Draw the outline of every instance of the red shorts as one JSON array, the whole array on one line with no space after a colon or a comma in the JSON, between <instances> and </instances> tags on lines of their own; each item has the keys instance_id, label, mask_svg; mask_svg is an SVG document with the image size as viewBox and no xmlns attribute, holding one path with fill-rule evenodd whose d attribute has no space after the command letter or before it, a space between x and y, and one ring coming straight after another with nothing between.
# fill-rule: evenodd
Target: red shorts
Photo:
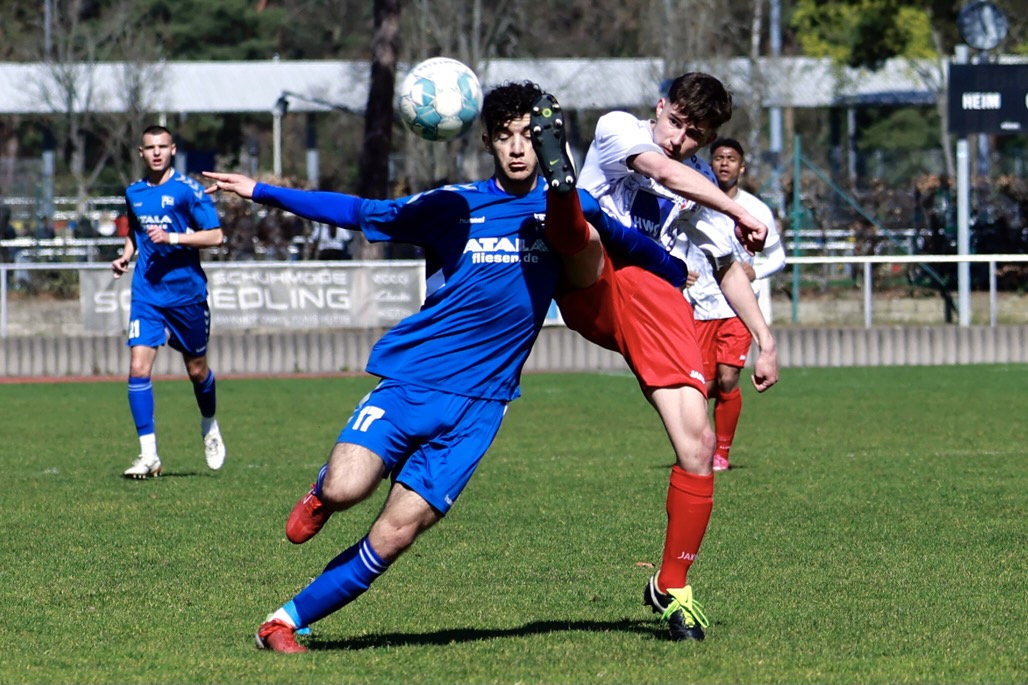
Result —
<instances>
[{"instance_id":1,"label":"red shorts","mask_svg":"<svg viewBox=\"0 0 1028 685\"><path fill-rule=\"evenodd\" d=\"M704 375L710 379L716 378L716 366L720 364L740 368L744 367L752 344L752 336L738 316L726 319L702 320L695 321L696 333L702 353Z\"/></svg>"},{"instance_id":2,"label":"red shorts","mask_svg":"<svg viewBox=\"0 0 1028 685\"><path fill-rule=\"evenodd\" d=\"M593 343L622 355L644 389L668 388L686 385L695 387L706 397L706 382L702 370L702 357L695 333L691 306L680 291L656 275L639 267L614 265L605 251L604 269L598 281L592 286L558 295L557 302L566 325Z\"/></svg>"}]
</instances>

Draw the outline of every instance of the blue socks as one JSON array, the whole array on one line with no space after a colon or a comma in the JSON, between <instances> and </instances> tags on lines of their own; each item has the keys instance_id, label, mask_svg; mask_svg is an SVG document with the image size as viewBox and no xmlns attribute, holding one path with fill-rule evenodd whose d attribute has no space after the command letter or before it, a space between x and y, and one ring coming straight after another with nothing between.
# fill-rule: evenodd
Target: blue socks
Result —
<instances>
[{"instance_id":1,"label":"blue socks","mask_svg":"<svg viewBox=\"0 0 1028 685\"><path fill-rule=\"evenodd\" d=\"M213 371L209 370L207 377L203 382L193 385L194 394L202 417L210 418L214 416L216 412L216 380Z\"/></svg>"},{"instance_id":2,"label":"blue socks","mask_svg":"<svg viewBox=\"0 0 1028 685\"><path fill-rule=\"evenodd\" d=\"M128 377L128 399L131 412L136 426L137 434L141 436L155 434L154 405L153 387L150 377Z\"/></svg>"},{"instance_id":3,"label":"blue socks","mask_svg":"<svg viewBox=\"0 0 1028 685\"><path fill-rule=\"evenodd\" d=\"M320 575L283 607L298 627L308 626L314 622L338 610L364 593L376 579L390 567L373 551L366 537L359 542L343 552L330 562Z\"/></svg>"},{"instance_id":4,"label":"blue socks","mask_svg":"<svg viewBox=\"0 0 1028 685\"><path fill-rule=\"evenodd\" d=\"M325 463L320 469L313 489L316 496L320 498L322 493L323 481L327 472L328 467L328 463Z\"/></svg>"}]
</instances>

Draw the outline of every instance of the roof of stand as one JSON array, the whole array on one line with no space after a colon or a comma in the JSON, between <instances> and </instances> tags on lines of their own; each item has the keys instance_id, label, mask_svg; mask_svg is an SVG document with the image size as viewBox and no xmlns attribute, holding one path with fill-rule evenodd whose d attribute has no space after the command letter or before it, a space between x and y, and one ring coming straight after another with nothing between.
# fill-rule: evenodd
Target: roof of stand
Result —
<instances>
[{"instance_id":1,"label":"roof of stand","mask_svg":"<svg viewBox=\"0 0 1028 685\"><path fill-rule=\"evenodd\" d=\"M143 83L135 109L151 112L176 113L271 113L282 96L287 96L290 111L328 111L333 109L363 113L368 93L370 63L363 61L272 61L166 62L138 65L127 63L86 63L51 65L44 63L0 63L0 114L56 113L68 109L57 84L70 78L78 84L75 109L112 112L128 110L132 81ZM738 101L745 102L753 95L751 83L766 83L760 98L764 106L811 108L855 104L930 104L945 76L945 63L891 60L876 72L841 68L823 59L799 58L761 59L753 69L749 60L738 58L714 62L696 62L685 67L717 74L733 90ZM505 60L488 61L478 72L484 88L507 81L533 80L557 95L566 109L604 109L650 107L657 101L665 71L660 59L575 59ZM403 65L397 76L398 85L409 66Z\"/></svg>"}]
</instances>

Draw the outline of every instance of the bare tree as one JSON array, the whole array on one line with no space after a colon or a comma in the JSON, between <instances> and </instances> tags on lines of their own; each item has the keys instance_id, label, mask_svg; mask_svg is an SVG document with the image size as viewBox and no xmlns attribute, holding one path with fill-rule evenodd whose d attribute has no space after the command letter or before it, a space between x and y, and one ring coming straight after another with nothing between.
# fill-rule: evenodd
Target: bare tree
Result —
<instances>
[{"instance_id":1,"label":"bare tree","mask_svg":"<svg viewBox=\"0 0 1028 685\"><path fill-rule=\"evenodd\" d=\"M399 23L401 8L401 0L374 0L375 30L372 46L371 82L366 110L364 142L360 158L358 196L370 198L385 198L389 196L389 180L390 154L392 146L393 103L398 55L400 47ZM355 256L359 259L380 259L383 255L382 244L372 245L361 234L355 242Z\"/></svg>"},{"instance_id":2,"label":"bare tree","mask_svg":"<svg viewBox=\"0 0 1028 685\"><path fill-rule=\"evenodd\" d=\"M916 71L923 82L935 96L935 104L940 117L940 124L939 139L944 157L945 170L949 178L955 178L955 164L949 132L949 115L947 86L940 59L937 65L929 65L923 62L911 61L912 68ZM931 34L933 43L940 55L944 55L942 37L937 25L933 20Z\"/></svg>"},{"instance_id":3,"label":"bare tree","mask_svg":"<svg viewBox=\"0 0 1028 685\"><path fill-rule=\"evenodd\" d=\"M36 85L37 95L58 117L52 119L55 137L61 144L64 160L75 184L78 213L83 214L94 183L113 157L124 167L131 164L132 155L125 150L134 150L140 115L153 105L155 94L162 84L160 64L139 31L133 29L139 24L132 4L127 1L114 6L101 19L87 22L80 18L80 3L73 1L63 5L55 0L53 28L53 58L46 61ZM99 69L120 69L113 91L102 90ZM135 55L135 61L118 63L104 62L110 55ZM87 146L92 153L87 157Z\"/></svg>"},{"instance_id":4,"label":"bare tree","mask_svg":"<svg viewBox=\"0 0 1028 685\"><path fill-rule=\"evenodd\" d=\"M750 64L750 96L747 107L749 123L747 142L747 161L748 172L755 177L759 176L760 170L760 138L762 120L761 113L766 85L760 70L761 40L763 25L763 10L765 0L753 0L753 8L751 24L749 60Z\"/></svg>"}]
</instances>

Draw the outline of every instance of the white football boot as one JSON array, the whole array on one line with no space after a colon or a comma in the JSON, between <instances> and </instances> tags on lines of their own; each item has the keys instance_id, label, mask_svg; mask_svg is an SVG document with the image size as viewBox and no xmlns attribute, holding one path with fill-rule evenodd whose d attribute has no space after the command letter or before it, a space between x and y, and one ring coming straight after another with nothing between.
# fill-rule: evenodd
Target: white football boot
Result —
<instances>
[{"instance_id":1,"label":"white football boot","mask_svg":"<svg viewBox=\"0 0 1028 685\"><path fill-rule=\"evenodd\" d=\"M163 469L161 462L158 456L147 457L143 455L139 455L134 461L132 465L123 473L124 477L138 479L145 479L149 477L156 477L160 475Z\"/></svg>"},{"instance_id":2,"label":"white football boot","mask_svg":"<svg viewBox=\"0 0 1028 685\"><path fill-rule=\"evenodd\" d=\"M217 470L223 467L226 456L226 450L219 428L215 422L207 434L203 438L206 463L211 470Z\"/></svg>"}]
</instances>

